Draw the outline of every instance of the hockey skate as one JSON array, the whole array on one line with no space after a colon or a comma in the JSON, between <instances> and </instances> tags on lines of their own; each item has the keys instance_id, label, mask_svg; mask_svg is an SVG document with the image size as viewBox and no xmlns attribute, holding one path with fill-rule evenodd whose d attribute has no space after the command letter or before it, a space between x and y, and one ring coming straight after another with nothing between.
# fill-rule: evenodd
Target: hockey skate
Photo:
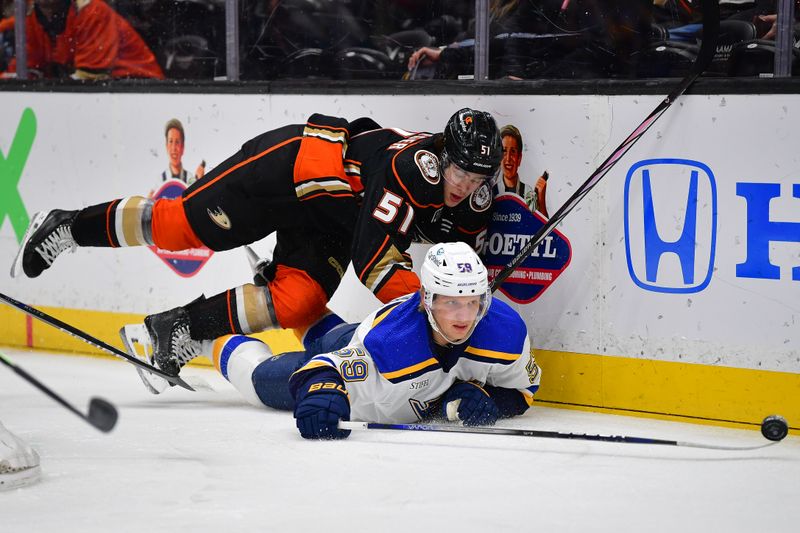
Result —
<instances>
[{"instance_id":1,"label":"hockey skate","mask_svg":"<svg viewBox=\"0 0 800 533\"><path fill-rule=\"evenodd\" d=\"M119 332L122 341L128 354L150 365L154 365L153 345L146 327L142 324L132 324L123 326ZM149 392L153 394L159 394L168 388L169 382L162 377L137 367L136 370L140 378Z\"/></svg>"},{"instance_id":2,"label":"hockey skate","mask_svg":"<svg viewBox=\"0 0 800 533\"><path fill-rule=\"evenodd\" d=\"M146 317L143 325L126 326L121 329L120 334L130 354L158 367L166 373L177 376L183 366L191 360L200 355L202 345L201 341L193 340L190 335L188 314L184 308L179 307L174 309ZM166 387L166 381L143 370L137 369L146 387L154 394L160 394ZM134 348L137 343L144 349L141 353Z\"/></svg>"},{"instance_id":3,"label":"hockey skate","mask_svg":"<svg viewBox=\"0 0 800 533\"><path fill-rule=\"evenodd\" d=\"M72 235L71 226L78 212L74 211L53 210L48 212L40 212L35 214L24 236L11 270L11 277L17 277L23 272L28 278L34 278L50 267L58 255L65 251L73 251L78 246Z\"/></svg>"},{"instance_id":4,"label":"hockey skate","mask_svg":"<svg viewBox=\"0 0 800 533\"><path fill-rule=\"evenodd\" d=\"M36 451L15 435L9 431L0 422L0 491L16 488L32 483L38 480L41 474L39 457Z\"/></svg>"}]
</instances>

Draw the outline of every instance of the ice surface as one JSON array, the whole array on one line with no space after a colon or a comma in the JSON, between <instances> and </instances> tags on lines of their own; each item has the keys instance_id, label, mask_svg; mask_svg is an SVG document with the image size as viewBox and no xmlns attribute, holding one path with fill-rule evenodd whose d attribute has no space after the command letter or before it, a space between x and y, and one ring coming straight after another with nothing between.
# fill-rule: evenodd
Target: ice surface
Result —
<instances>
[{"instance_id":1,"label":"ice surface","mask_svg":"<svg viewBox=\"0 0 800 533\"><path fill-rule=\"evenodd\" d=\"M347 441L315 442L301 440L290 413L250 407L215 371L189 367L183 373L208 382L213 389L191 393L174 387L158 397L145 392L133 367L121 361L4 349L15 361L84 412L92 396L103 397L119 407L119 425L109 434L102 434L3 367L0 371L0 421L35 447L41 456L42 480L34 485L0 494L0 532L149 532L325 531L468 532L635 531L795 532L800 522L800 438L791 436L775 446L755 451L729 451L500 436L378 431L354 432ZM631 435L715 444L746 445L765 442L758 432L538 407L525 416L502 423L507 426L570 432Z\"/></svg>"}]
</instances>

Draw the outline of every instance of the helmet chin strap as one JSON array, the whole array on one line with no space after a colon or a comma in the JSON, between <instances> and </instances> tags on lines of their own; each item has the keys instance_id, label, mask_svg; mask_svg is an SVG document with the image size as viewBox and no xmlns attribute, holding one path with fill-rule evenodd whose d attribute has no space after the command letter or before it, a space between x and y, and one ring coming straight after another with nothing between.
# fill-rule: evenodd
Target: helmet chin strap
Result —
<instances>
[{"instance_id":1,"label":"helmet chin strap","mask_svg":"<svg viewBox=\"0 0 800 533\"><path fill-rule=\"evenodd\" d=\"M434 331L440 335L449 343L453 345L458 345L462 344L467 341L474 331L476 327L479 320L477 316L468 332L460 341L456 341L451 339L440 329L436 320L432 313L431 309L426 305L425 307L426 313L428 317L429 322Z\"/></svg>"}]
</instances>

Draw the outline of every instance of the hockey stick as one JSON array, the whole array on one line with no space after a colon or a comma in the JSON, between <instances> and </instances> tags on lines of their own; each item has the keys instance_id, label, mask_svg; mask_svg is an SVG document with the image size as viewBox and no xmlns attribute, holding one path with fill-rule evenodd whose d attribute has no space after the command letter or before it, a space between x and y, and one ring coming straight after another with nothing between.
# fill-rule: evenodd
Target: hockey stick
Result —
<instances>
[{"instance_id":1,"label":"hockey stick","mask_svg":"<svg viewBox=\"0 0 800 533\"><path fill-rule=\"evenodd\" d=\"M731 451L743 451L759 449L776 444L778 441L752 446L725 446L668 440L628 436L579 434L550 431L517 429L494 427L469 427L458 425L417 424L390 424L340 421L338 427L344 430L390 430L465 433L495 435L519 436L544 438L640 444L674 446Z\"/></svg>"},{"instance_id":2,"label":"hockey stick","mask_svg":"<svg viewBox=\"0 0 800 533\"><path fill-rule=\"evenodd\" d=\"M118 413L114 405L105 400L95 397L91 398L88 410L88 414L84 414L69 403L26 371L17 365L0 352L0 360L9 367L16 373L57 402L99 430L105 432L111 431L114 427L118 418Z\"/></svg>"},{"instance_id":3,"label":"hockey stick","mask_svg":"<svg viewBox=\"0 0 800 533\"><path fill-rule=\"evenodd\" d=\"M167 380L188 390L193 391L195 390L178 376L173 376L130 355L56 318L28 305L18 301L4 294L0 293L0 300L13 307L72 336L111 354L121 358L129 362L142 369L162 377Z\"/></svg>"},{"instance_id":4,"label":"hockey stick","mask_svg":"<svg viewBox=\"0 0 800 533\"><path fill-rule=\"evenodd\" d=\"M508 265L494 277L491 283L491 290L495 291L511 274L536 248L626 153L687 88L700 76L714 57L719 29L719 9L718 0L702 0L703 22L703 38L699 52L688 74L680 83L616 149L533 236Z\"/></svg>"}]
</instances>

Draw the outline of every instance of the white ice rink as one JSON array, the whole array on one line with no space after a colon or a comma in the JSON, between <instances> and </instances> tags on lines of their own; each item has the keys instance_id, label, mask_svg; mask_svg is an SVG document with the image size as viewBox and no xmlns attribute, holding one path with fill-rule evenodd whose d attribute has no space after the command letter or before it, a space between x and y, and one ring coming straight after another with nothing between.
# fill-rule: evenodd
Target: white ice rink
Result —
<instances>
[{"instance_id":1,"label":"white ice rink","mask_svg":"<svg viewBox=\"0 0 800 533\"><path fill-rule=\"evenodd\" d=\"M730 451L516 437L385 431L354 432L346 441L314 442L301 440L290 413L249 407L227 383L212 370L190 368L183 373L205 378L214 389L192 393L174 388L157 397L146 392L132 367L119 361L6 349L6 354L85 413L90 397L103 397L118 406L120 419L113 432L104 435L45 396L8 369L0 366L0 421L33 445L41 455L42 481L32 486L0 493L0 532L231 532L247 531L376 532L613 531L692 532L800 532L800 438L790 436L778 445L755 451ZM584 433L619 434L738 446L768 442L757 432L536 407L526 416L502 423L507 426Z\"/></svg>"}]
</instances>

